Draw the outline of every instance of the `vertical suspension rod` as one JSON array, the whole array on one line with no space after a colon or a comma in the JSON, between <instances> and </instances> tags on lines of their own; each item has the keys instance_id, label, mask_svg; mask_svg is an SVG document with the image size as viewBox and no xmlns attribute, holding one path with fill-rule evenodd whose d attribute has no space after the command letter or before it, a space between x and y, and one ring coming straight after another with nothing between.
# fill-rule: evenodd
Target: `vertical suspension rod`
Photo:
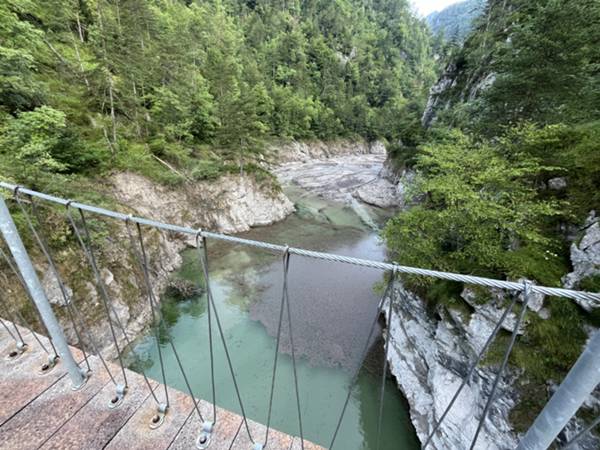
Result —
<instances>
[{"instance_id":1,"label":"vertical suspension rod","mask_svg":"<svg viewBox=\"0 0 600 450\"><path fill-rule=\"evenodd\" d=\"M12 218L4 198L0 195L0 230L7 244L26 285L47 329L49 334L57 349L62 362L64 363L72 382L74 388L79 388L85 383L85 379L71 352L61 327L55 316L42 286Z\"/></svg>"}]
</instances>

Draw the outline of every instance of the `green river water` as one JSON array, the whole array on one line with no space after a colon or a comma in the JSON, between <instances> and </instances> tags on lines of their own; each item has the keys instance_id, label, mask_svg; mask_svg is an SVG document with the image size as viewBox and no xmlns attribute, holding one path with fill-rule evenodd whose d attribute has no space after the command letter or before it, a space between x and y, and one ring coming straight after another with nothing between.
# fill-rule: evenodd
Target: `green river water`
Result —
<instances>
[{"instance_id":1,"label":"green river water","mask_svg":"<svg viewBox=\"0 0 600 450\"><path fill-rule=\"evenodd\" d=\"M360 364L359 360L379 299L375 287L382 282L380 271L292 256L290 263L289 291L301 402L304 437L328 448L343 404L352 374ZM209 241L211 288L225 333L246 411L250 418L262 423L266 421L282 285L282 257L257 249ZM288 195L296 202L297 212L280 223L244 233L242 237L383 261L386 252L374 230L364 225L356 211L346 206L331 203L298 190L289 190ZM162 329L160 343L165 360L168 384L185 392L185 384L166 339L167 334L173 339L184 365L196 396L211 401L211 393L206 296L180 301L163 297L163 309L168 329ZM383 352L380 328L352 394L334 449L348 450L375 449ZM408 415L408 408L392 377L387 376L380 450L412 450L420 448ZM273 407L272 427L292 435L299 435L288 334L283 332ZM239 413L240 409L220 339L215 332L215 361L217 405ZM161 380L156 340L152 329L137 340L128 357L132 370L143 368L151 378ZM189 249L183 252L184 264L176 276L195 281L201 279L196 249ZM380 210L359 211L361 216L366 212L380 224L386 219Z\"/></svg>"}]
</instances>

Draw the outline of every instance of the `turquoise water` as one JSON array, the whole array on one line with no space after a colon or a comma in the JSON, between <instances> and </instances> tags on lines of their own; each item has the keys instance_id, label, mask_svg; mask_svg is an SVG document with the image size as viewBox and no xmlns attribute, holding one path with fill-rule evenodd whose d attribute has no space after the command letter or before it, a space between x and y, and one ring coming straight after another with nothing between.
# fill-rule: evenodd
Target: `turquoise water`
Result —
<instances>
[{"instance_id":1,"label":"turquoise water","mask_svg":"<svg viewBox=\"0 0 600 450\"><path fill-rule=\"evenodd\" d=\"M329 446L353 373L360 364L359 360L379 299L375 289L382 278L379 271L292 256L290 264L289 291L298 374L304 437L318 444ZM211 286L235 370L246 412L253 419L262 423L266 421L282 285L281 256L246 247L242 248L219 242L209 242ZM281 223L247 232L244 237L367 258L384 259L386 254L374 231L367 229L351 209L292 192L299 211ZM162 330L160 344L165 356L168 384L185 392L185 384L166 340L169 335L177 347L196 396L211 401L211 394L206 296L183 300L163 299L163 309L168 326ZM379 329L353 392L334 449L376 449L376 435L382 364L382 343ZM410 450L420 448L407 413L407 406L392 378L387 376L380 449ZM294 435L299 435L288 331L282 334L271 425L276 429ZM217 404L229 410L241 412L221 343L215 333L215 361ZM138 340L129 356L132 369L144 368L150 377L161 380L156 341L153 331ZM196 281L200 275L196 250L184 251L184 265L177 276ZM262 441L264 436L256 436L255 440Z\"/></svg>"}]
</instances>

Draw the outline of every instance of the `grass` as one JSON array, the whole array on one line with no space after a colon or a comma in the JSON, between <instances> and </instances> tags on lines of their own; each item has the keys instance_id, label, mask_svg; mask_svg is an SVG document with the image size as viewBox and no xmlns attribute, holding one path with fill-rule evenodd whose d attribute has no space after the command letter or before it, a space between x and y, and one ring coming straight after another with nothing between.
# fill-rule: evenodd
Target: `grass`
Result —
<instances>
[{"instance_id":1,"label":"grass","mask_svg":"<svg viewBox=\"0 0 600 450\"><path fill-rule=\"evenodd\" d=\"M560 383L580 354L588 336L582 326L585 314L570 300L561 298L548 298L545 305L550 311L550 319L544 320L529 310L526 315L527 331L525 335L519 336L508 361L512 367L524 371L518 382L520 400L510 414L511 421L517 431L521 432L527 429L548 399L547 386L549 382ZM510 339L510 333L502 330L491 347L483 362L486 366L499 364Z\"/></svg>"}]
</instances>

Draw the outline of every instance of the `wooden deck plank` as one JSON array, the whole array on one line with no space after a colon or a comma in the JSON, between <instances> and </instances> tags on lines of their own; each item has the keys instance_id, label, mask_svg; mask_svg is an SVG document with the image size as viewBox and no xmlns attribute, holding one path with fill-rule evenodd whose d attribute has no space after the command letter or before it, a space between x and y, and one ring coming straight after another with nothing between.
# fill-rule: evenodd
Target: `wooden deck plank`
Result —
<instances>
[{"instance_id":1,"label":"wooden deck plank","mask_svg":"<svg viewBox=\"0 0 600 450\"><path fill-rule=\"evenodd\" d=\"M46 449L71 449L75 450L86 449L103 449L113 438L150 395L147 385L141 375L128 371L127 375L129 387L124 400L121 405L113 409L109 408L110 401L115 395L115 385L109 381L97 394L52 436L41 448ZM108 365L114 376L120 376L120 368L113 364ZM154 389L159 384L151 380L151 384ZM100 370L104 371L103 366Z\"/></svg>"},{"instance_id":2,"label":"wooden deck plank","mask_svg":"<svg viewBox=\"0 0 600 450\"><path fill-rule=\"evenodd\" d=\"M242 421L241 417L229 411L217 407L217 420L211 435L210 449L228 449L235 438ZM202 429L202 422L194 410L169 448L169 450L187 450L196 446L196 441ZM212 404L204 401L200 399L199 404L200 410L205 420L213 420L213 411Z\"/></svg>"},{"instance_id":3,"label":"wooden deck plank","mask_svg":"<svg viewBox=\"0 0 600 450\"><path fill-rule=\"evenodd\" d=\"M93 373L84 387L77 391L73 391L71 381L68 376L64 376L56 383L32 401L17 414L0 427L0 449L15 450L37 448L53 435L57 430L75 414L92 398L96 395L108 381L108 377L102 369L96 358L90 360ZM39 383L42 378L38 377L31 377L27 385ZM23 385L15 385L15 389L22 390L28 388Z\"/></svg>"},{"instance_id":4,"label":"wooden deck plank","mask_svg":"<svg viewBox=\"0 0 600 450\"><path fill-rule=\"evenodd\" d=\"M60 363L49 373L41 376L39 368L48 358L30 332L19 327L29 347L21 357L14 360L7 360L3 357L14 347L14 339L0 327L0 450L17 450L34 448L53 449L109 449L116 450L161 449L182 450L196 447L196 440L201 430L201 422L194 409L191 397L169 387L171 406L164 423L154 431L148 426L156 412L156 405L141 375L128 371L129 391L123 404L117 409L108 409L108 403L116 391L97 356L89 357L93 375L82 390L73 391L64 367ZM240 415L218 407L218 419L212 434L209 450L247 450L253 448ZM272 450L301 450L299 439L271 429L269 433L268 448ZM264 439L266 428L257 422L248 421L253 437L260 442ZM200 400L199 405L205 419L212 420L212 403ZM151 380L157 396L162 399L164 394L162 385ZM305 441L305 450L321 450L322 448ZM82 363L83 355L79 350L72 348L75 358ZM111 364L114 375L120 380L119 368ZM49 347L49 339L39 336L43 343Z\"/></svg>"},{"instance_id":5,"label":"wooden deck plank","mask_svg":"<svg viewBox=\"0 0 600 450\"><path fill-rule=\"evenodd\" d=\"M192 398L172 388L168 388L170 407L161 426L154 430L150 428L151 419L156 415L156 403L150 395L142 405L113 439L105 448L109 450L120 450L124 449L133 450L159 450L168 448L179 432L192 412L193 406ZM163 398L164 393L161 386L155 390L159 399Z\"/></svg>"},{"instance_id":6,"label":"wooden deck plank","mask_svg":"<svg viewBox=\"0 0 600 450\"><path fill-rule=\"evenodd\" d=\"M47 355L38 344L31 344L22 355L15 359L8 360L4 358L0 358L0 425L5 422L64 376L66 372L60 362L51 370L43 376L40 372L41 367L47 360ZM33 340L31 333L23 331L23 339ZM74 350L77 355L82 355L79 351ZM44 337L44 345L49 341Z\"/></svg>"},{"instance_id":7,"label":"wooden deck plank","mask_svg":"<svg viewBox=\"0 0 600 450\"><path fill-rule=\"evenodd\" d=\"M294 437L292 445L290 449L291 450L303 450L301 449L304 448L304 450L324 450L324 448L304 439L304 447L303 448L301 440L299 437Z\"/></svg>"},{"instance_id":8,"label":"wooden deck plank","mask_svg":"<svg viewBox=\"0 0 600 450\"><path fill-rule=\"evenodd\" d=\"M289 450L292 444L293 437L271 428L269 431L268 440L268 448L274 450ZM252 449L253 444L244 425L242 427L235 440L229 449L233 450L245 450ZM266 435L266 426L251 420L248 420L248 426L254 442L263 443Z\"/></svg>"}]
</instances>

